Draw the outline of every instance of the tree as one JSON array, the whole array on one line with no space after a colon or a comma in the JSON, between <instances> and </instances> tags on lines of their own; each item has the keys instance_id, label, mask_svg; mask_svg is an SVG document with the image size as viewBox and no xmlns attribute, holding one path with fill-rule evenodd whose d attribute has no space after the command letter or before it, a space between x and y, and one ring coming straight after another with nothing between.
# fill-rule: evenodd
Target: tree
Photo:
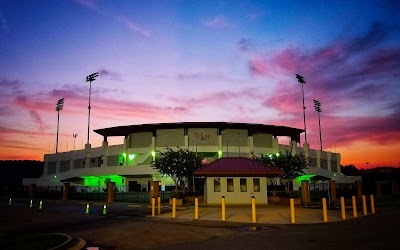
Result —
<instances>
[{"instance_id":1,"label":"tree","mask_svg":"<svg viewBox=\"0 0 400 250\"><path fill-rule=\"evenodd\" d=\"M280 177L281 181L285 186L285 190L287 194L289 190L289 185L291 181L295 178L300 176L304 174L303 169L307 167L308 163L308 159L302 153L298 155L293 155L288 151L286 151L286 154L276 153L278 154L263 155L259 158L256 158L256 160L268 166L274 167L283 171L284 172Z\"/></svg>"},{"instance_id":2,"label":"tree","mask_svg":"<svg viewBox=\"0 0 400 250\"><path fill-rule=\"evenodd\" d=\"M153 161L152 166L158 170L162 175L171 177L176 185L175 192L178 192L178 186L180 185L184 193L184 185L183 180L186 176L188 179L193 176L193 172L199 168L203 165L202 160L204 159L200 156L196 156L196 152L192 152L187 149L183 149L178 147L177 151L167 147L165 152L158 152L161 154Z\"/></svg>"}]
</instances>

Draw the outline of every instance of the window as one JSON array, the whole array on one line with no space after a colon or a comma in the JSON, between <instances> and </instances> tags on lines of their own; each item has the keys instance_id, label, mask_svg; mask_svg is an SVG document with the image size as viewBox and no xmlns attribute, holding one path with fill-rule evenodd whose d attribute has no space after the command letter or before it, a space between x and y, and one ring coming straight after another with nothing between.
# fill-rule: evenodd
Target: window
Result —
<instances>
[{"instance_id":1,"label":"window","mask_svg":"<svg viewBox=\"0 0 400 250\"><path fill-rule=\"evenodd\" d=\"M247 192L247 182L246 178L240 178L240 191L243 192Z\"/></svg>"},{"instance_id":2,"label":"window","mask_svg":"<svg viewBox=\"0 0 400 250\"><path fill-rule=\"evenodd\" d=\"M227 181L227 192L234 192L234 185L233 178L228 178Z\"/></svg>"},{"instance_id":3,"label":"window","mask_svg":"<svg viewBox=\"0 0 400 250\"><path fill-rule=\"evenodd\" d=\"M253 178L253 188L254 192L260 192L260 179L258 178Z\"/></svg>"},{"instance_id":4,"label":"window","mask_svg":"<svg viewBox=\"0 0 400 250\"><path fill-rule=\"evenodd\" d=\"M214 192L220 192L220 178L214 178Z\"/></svg>"}]
</instances>

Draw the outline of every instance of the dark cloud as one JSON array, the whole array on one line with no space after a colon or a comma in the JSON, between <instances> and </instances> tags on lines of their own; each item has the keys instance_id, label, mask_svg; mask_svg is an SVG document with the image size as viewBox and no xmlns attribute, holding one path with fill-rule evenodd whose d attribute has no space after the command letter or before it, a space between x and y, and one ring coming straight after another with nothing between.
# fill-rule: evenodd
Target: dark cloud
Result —
<instances>
[{"instance_id":1,"label":"dark cloud","mask_svg":"<svg viewBox=\"0 0 400 250\"><path fill-rule=\"evenodd\" d=\"M106 69L103 68L98 71L99 75L99 77L103 77L108 79L110 80L121 81L121 75L119 73Z\"/></svg>"},{"instance_id":2,"label":"dark cloud","mask_svg":"<svg viewBox=\"0 0 400 250\"><path fill-rule=\"evenodd\" d=\"M249 39L247 39L243 38L239 40L238 44L239 50L244 51L242 52L253 51L255 46L254 46L253 42Z\"/></svg>"}]
</instances>

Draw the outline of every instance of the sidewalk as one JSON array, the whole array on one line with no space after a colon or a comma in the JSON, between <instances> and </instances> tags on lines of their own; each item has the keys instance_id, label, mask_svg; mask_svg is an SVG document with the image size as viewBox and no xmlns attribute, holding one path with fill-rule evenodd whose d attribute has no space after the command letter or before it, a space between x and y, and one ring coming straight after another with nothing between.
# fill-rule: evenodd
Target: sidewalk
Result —
<instances>
[{"instance_id":1,"label":"sidewalk","mask_svg":"<svg viewBox=\"0 0 400 250\"><path fill-rule=\"evenodd\" d=\"M262 224L291 224L290 217L290 210L289 206L273 204L267 205L260 205L256 207L256 222ZM323 213L321 208L313 208L295 207L295 224L302 224L323 223ZM226 221L231 222L252 223L251 205L247 206L226 206ZM221 206L199 206L199 220L204 220L221 221ZM194 207L177 207L176 215L176 219L194 220ZM341 210L328 210L328 222L336 222L343 221L341 217ZM157 207L156 209L156 218L165 219L172 219L172 209L167 213L157 215ZM352 209L346 208L346 220L354 219ZM362 211L358 210L358 217L362 217L364 216ZM371 214L369 210L367 214Z\"/></svg>"}]
</instances>

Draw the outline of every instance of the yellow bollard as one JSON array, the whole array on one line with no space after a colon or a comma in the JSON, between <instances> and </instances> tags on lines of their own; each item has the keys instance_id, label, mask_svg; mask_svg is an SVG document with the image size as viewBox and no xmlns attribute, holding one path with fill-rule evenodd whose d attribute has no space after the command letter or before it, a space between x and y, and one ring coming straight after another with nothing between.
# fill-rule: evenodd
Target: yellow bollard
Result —
<instances>
[{"instance_id":1,"label":"yellow bollard","mask_svg":"<svg viewBox=\"0 0 400 250\"><path fill-rule=\"evenodd\" d=\"M152 217L155 217L155 198L153 195L152 200Z\"/></svg>"},{"instance_id":2,"label":"yellow bollard","mask_svg":"<svg viewBox=\"0 0 400 250\"><path fill-rule=\"evenodd\" d=\"M103 207L103 213L101 214L106 215L107 213L107 208L105 204Z\"/></svg>"},{"instance_id":3,"label":"yellow bollard","mask_svg":"<svg viewBox=\"0 0 400 250\"><path fill-rule=\"evenodd\" d=\"M322 202L323 214L323 221L326 222L328 221L327 212L326 198L322 198Z\"/></svg>"},{"instance_id":4,"label":"yellow bollard","mask_svg":"<svg viewBox=\"0 0 400 250\"><path fill-rule=\"evenodd\" d=\"M371 209L371 213L374 214L375 212L374 197L372 193L370 196Z\"/></svg>"},{"instance_id":5,"label":"yellow bollard","mask_svg":"<svg viewBox=\"0 0 400 250\"><path fill-rule=\"evenodd\" d=\"M294 200L292 197L290 200L290 209L291 219L291 223L294 224L295 222L295 213L294 204Z\"/></svg>"},{"instance_id":6,"label":"yellow bollard","mask_svg":"<svg viewBox=\"0 0 400 250\"><path fill-rule=\"evenodd\" d=\"M10 197L9 202L9 204L7 205L11 206L12 204L12 199Z\"/></svg>"},{"instance_id":7,"label":"yellow bollard","mask_svg":"<svg viewBox=\"0 0 400 250\"><path fill-rule=\"evenodd\" d=\"M341 216L344 221L346 219L345 208L345 204L344 197L340 197L341 207Z\"/></svg>"},{"instance_id":8,"label":"yellow bollard","mask_svg":"<svg viewBox=\"0 0 400 250\"><path fill-rule=\"evenodd\" d=\"M356 200L355 196L352 196L352 201L353 213L353 217L356 218L357 218L357 213Z\"/></svg>"},{"instance_id":9,"label":"yellow bollard","mask_svg":"<svg viewBox=\"0 0 400 250\"><path fill-rule=\"evenodd\" d=\"M176 216L176 198L173 198L173 202L172 213L172 218L175 218Z\"/></svg>"},{"instance_id":10,"label":"yellow bollard","mask_svg":"<svg viewBox=\"0 0 400 250\"><path fill-rule=\"evenodd\" d=\"M42 201L40 201L39 206L39 210L41 210L43 208L42 203Z\"/></svg>"},{"instance_id":11,"label":"yellow bollard","mask_svg":"<svg viewBox=\"0 0 400 250\"><path fill-rule=\"evenodd\" d=\"M363 214L366 215L367 215L367 212L366 199L365 195L362 195L363 210Z\"/></svg>"},{"instance_id":12,"label":"yellow bollard","mask_svg":"<svg viewBox=\"0 0 400 250\"><path fill-rule=\"evenodd\" d=\"M89 214L90 213L89 208L90 210L89 205L89 204L86 205L85 214Z\"/></svg>"},{"instance_id":13,"label":"yellow bollard","mask_svg":"<svg viewBox=\"0 0 400 250\"><path fill-rule=\"evenodd\" d=\"M226 197L222 196L221 201L222 215L222 221L225 221L226 220L225 207L225 198Z\"/></svg>"},{"instance_id":14,"label":"yellow bollard","mask_svg":"<svg viewBox=\"0 0 400 250\"><path fill-rule=\"evenodd\" d=\"M256 207L255 202L255 198L252 194L251 202L252 200L252 222L255 223L256 223Z\"/></svg>"},{"instance_id":15,"label":"yellow bollard","mask_svg":"<svg viewBox=\"0 0 400 250\"><path fill-rule=\"evenodd\" d=\"M32 208L33 206L33 200L30 200L30 204L29 207Z\"/></svg>"},{"instance_id":16,"label":"yellow bollard","mask_svg":"<svg viewBox=\"0 0 400 250\"><path fill-rule=\"evenodd\" d=\"M198 197L195 197L195 219L198 219Z\"/></svg>"},{"instance_id":17,"label":"yellow bollard","mask_svg":"<svg viewBox=\"0 0 400 250\"><path fill-rule=\"evenodd\" d=\"M161 198L162 197L158 196L158 201L157 199L158 205L158 215L162 214L161 213Z\"/></svg>"}]
</instances>

